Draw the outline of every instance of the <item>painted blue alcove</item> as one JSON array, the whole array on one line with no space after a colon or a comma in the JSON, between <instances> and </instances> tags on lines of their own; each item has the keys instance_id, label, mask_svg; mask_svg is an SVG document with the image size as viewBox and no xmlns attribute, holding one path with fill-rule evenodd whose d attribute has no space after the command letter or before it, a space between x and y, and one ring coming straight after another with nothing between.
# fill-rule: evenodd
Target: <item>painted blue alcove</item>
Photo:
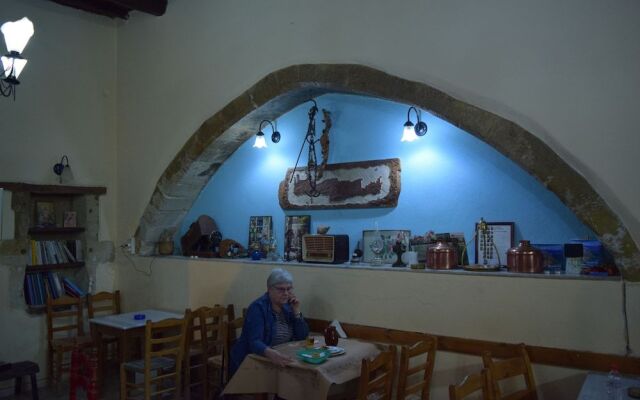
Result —
<instances>
[{"instance_id":1,"label":"painted blue alcove","mask_svg":"<svg viewBox=\"0 0 640 400\"><path fill-rule=\"evenodd\" d=\"M267 138L267 149L253 149L253 137L238 148L220 168L205 187L186 216L177 235L178 240L198 216L205 214L213 217L224 236L247 246L250 216L271 215L280 253L283 253L285 215L311 215L312 233L318 225L330 225L332 234L349 234L351 252L361 239L363 230L374 229L376 221L380 229L409 229L415 235L432 230L436 232L464 232L467 242L471 239L475 223L481 217L488 221L515 221L515 240L528 239L533 243L563 243L575 238L596 236L560 200L525 171L488 145L462 130L424 111L422 117L429 127L427 135L411 143L399 141L409 106L389 101L355 95L329 94L316 98L319 108L331 111L332 123L329 163L360 161L398 157L401 161L401 192L397 208L293 211L283 211L278 203L278 187L288 169L294 166L308 123L307 113L311 103L304 103L277 119L277 126L282 135L281 141L275 145ZM316 124L318 137L323 127L319 111ZM299 163L306 165L306 148ZM267 127L264 132L268 138L272 131Z\"/></svg>"}]
</instances>

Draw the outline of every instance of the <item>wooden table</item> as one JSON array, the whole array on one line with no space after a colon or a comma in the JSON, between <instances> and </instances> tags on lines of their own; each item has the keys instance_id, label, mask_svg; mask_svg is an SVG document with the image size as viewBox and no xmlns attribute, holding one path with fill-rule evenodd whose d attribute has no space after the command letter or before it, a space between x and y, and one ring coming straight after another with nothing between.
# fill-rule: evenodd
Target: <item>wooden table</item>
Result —
<instances>
[{"instance_id":1,"label":"wooden table","mask_svg":"<svg viewBox=\"0 0 640 400\"><path fill-rule=\"evenodd\" d=\"M182 319L185 315L172 312L150 309L126 313L103 316L90 319L90 323L91 333L96 343L100 344L103 336L112 336L118 338L118 347L119 351L118 358L119 364L130 360L130 351L131 339L139 337L144 337L145 331L145 325L147 320L156 322L167 319L174 318ZM104 365L104 355L102 349L103 345L98 345L98 366L100 373L97 375L101 378ZM134 315L144 315L145 319L135 319Z\"/></svg>"},{"instance_id":2,"label":"wooden table","mask_svg":"<svg viewBox=\"0 0 640 400\"><path fill-rule=\"evenodd\" d=\"M286 343L275 347L275 349L296 360L285 367L279 367L270 362L267 358L253 354L247 356L224 390L224 394L240 394L273 393L288 399L304 398L306 400L326 399L332 385L341 385L360 377L361 363L362 358L373 358L382 351L379 345L354 339L340 339L338 346L345 348L345 354L329 358L325 363L317 365L309 364L299 360L296 356L296 352L304 347L304 341Z\"/></svg>"},{"instance_id":3,"label":"wooden table","mask_svg":"<svg viewBox=\"0 0 640 400\"><path fill-rule=\"evenodd\" d=\"M604 373L598 373L590 372L587 376L579 394L578 400L605 400L609 399L607 391L608 374ZM626 394L629 387L640 387L640 377L622 376L616 396L611 397L616 400L634 400Z\"/></svg>"}]
</instances>

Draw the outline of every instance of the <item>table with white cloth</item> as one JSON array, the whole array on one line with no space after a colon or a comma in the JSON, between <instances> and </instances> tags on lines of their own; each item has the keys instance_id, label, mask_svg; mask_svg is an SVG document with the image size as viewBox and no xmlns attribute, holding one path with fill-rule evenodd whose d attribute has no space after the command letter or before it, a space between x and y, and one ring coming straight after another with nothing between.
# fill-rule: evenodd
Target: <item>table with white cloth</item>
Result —
<instances>
[{"instance_id":1,"label":"table with white cloth","mask_svg":"<svg viewBox=\"0 0 640 400\"><path fill-rule=\"evenodd\" d=\"M267 358L253 354L247 356L224 390L224 394L241 394L272 393L286 399L296 399L315 400L326 399L332 385L340 385L359 378L363 358L371 359L378 355L383 348L378 344L352 339L340 339L338 346L344 348L345 354L331 357L321 364L311 364L301 361L295 354L300 350L305 348L305 341L289 342L273 348L292 358L294 362L284 367L276 366Z\"/></svg>"},{"instance_id":2,"label":"table with white cloth","mask_svg":"<svg viewBox=\"0 0 640 400\"><path fill-rule=\"evenodd\" d=\"M633 400L628 394L628 387L640 387L640 377L622 376L616 391L617 392L615 396L611 397L607 391L608 385L608 374L604 373L589 372L579 394L578 400L606 400L610 398L618 400L625 400L629 399Z\"/></svg>"},{"instance_id":3,"label":"table with white cloth","mask_svg":"<svg viewBox=\"0 0 640 400\"><path fill-rule=\"evenodd\" d=\"M152 309L146 309L133 312L95 317L89 320L91 332L95 343L101 343L103 336L110 336L118 338L118 348L119 352L118 357L119 364L130 360L130 345L133 338L144 338L146 321L149 320L155 322L175 318L180 319L184 318L184 314ZM104 370L105 355L102 351L101 344L98 348L98 368L100 372L99 376L101 377Z\"/></svg>"}]
</instances>

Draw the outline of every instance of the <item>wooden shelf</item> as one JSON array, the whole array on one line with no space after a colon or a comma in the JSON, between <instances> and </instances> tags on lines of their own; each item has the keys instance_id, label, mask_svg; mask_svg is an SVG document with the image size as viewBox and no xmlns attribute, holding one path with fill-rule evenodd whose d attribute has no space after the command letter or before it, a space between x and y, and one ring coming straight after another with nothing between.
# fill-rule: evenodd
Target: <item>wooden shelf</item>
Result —
<instances>
[{"instance_id":1,"label":"wooden shelf","mask_svg":"<svg viewBox=\"0 0 640 400\"><path fill-rule=\"evenodd\" d=\"M98 195L102 195L106 194L106 187L69 186L61 185L45 185L16 182L0 182L0 188L18 192L29 192L38 195L55 195L64 196L87 195L93 194Z\"/></svg>"},{"instance_id":2,"label":"wooden shelf","mask_svg":"<svg viewBox=\"0 0 640 400\"><path fill-rule=\"evenodd\" d=\"M85 227L33 227L28 230L29 235L61 235L81 233L85 231Z\"/></svg>"},{"instance_id":3,"label":"wooden shelf","mask_svg":"<svg viewBox=\"0 0 640 400\"><path fill-rule=\"evenodd\" d=\"M34 273L45 272L54 270L65 269L79 268L84 266L86 264L83 262L77 262L73 263L54 264L34 265L26 265L26 273Z\"/></svg>"},{"instance_id":4,"label":"wooden shelf","mask_svg":"<svg viewBox=\"0 0 640 400\"><path fill-rule=\"evenodd\" d=\"M85 227L33 227L28 229L28 234L33 235L57 235L61 234L63 235L81 233L85 231Z\"/></svg>"}]
</instances>

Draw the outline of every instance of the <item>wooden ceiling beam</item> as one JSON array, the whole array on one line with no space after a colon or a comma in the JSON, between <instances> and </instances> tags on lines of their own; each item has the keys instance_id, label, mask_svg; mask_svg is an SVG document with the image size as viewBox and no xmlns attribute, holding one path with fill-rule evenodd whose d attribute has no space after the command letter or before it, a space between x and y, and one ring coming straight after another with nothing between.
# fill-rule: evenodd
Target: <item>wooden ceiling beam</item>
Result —
<instances>
[{"instance_id":1,"label":"wooden ceiling beam","mask_svg":"<svg viewBox=\"0 0 640 400\"><path fill-rule=\"evenodd\" d=\"M109 0L113 3L126 8L133 9L153 15L158 16L162 16L166 12L167 4L167 0Z\"/></svg>"},{"instance_id":2,"label":"wooden ceiling beam","mask_svg":"<svg viewBox=\"0 0 640 400\"><path fill-rule=\"evenodd\" d=\"M128 19L130 8L123 7L106 0L50 0L56 3L89 12L114 18Z\"/></svg>"}]
</instances>

